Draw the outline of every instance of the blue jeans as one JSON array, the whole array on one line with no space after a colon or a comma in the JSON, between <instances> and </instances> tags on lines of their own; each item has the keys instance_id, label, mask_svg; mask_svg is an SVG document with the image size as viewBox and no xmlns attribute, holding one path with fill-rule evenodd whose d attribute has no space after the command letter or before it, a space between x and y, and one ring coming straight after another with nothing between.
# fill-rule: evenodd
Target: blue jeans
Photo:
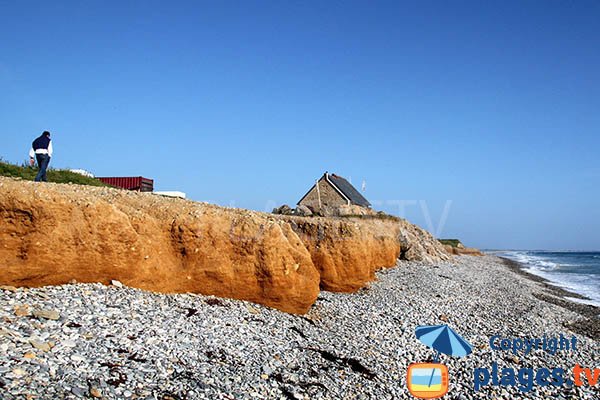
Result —
<instances>
[{"instance_id":1,"label":"blue jeans","mask_svg":"<svg viewBox=\"0 0 600 400\"><path fill-rule=\"evenodd\" d=\"M36 154L37 163L39 168L39 170L35 178L35 181L38 182L42 181L47 182L47 179L46 174L48 165L50 161L50 159L49 155L45 154Z\"/></svg>"}]
</instances>

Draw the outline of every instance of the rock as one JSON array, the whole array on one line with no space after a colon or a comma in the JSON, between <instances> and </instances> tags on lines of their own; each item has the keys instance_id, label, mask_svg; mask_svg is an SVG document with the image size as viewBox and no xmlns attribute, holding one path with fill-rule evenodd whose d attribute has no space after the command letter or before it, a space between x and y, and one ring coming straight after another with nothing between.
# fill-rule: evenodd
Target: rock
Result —
<instances>
[{"instance_id":1,"label":"rock","mask_svg":"<svg viewBox=\"0 0 600 400\"><path fill-rule=\"evenodd\" d=\"M246 307L249 313L254 314L260 314L260 310L248 304L246 304Z\"/></svg>"},{"instance_id":2,"label":"rock","mask_svg":"<svg viewBox=\"0 0 600 400\"><path fill-rule=\"evenodd\" d=\"M401 243L402 251L400 257L402 260L413 261L421 261L429 263L434 263L440 261L449 261L451 257L440 242L435 239L430 233L419 227L410 223L404 219L399 219L399 225L400 231L398 239Z\"/></svg>"},{"instance_id":3,"label":"rock","mask_svg":"<svg viewBox=\"0 0 600 400\"><path fill-rule=\"evenodd\" d=\"M313 214L311 210L306 206L302 205L298 205L295 211L296 216L297 215L306 217L308 216L312 216Z\"/></svg>"},{"instance_id":4,"label":"rock","mask_svg":"<svg viewBox=\"0 0 600 400\"><path fill-rule=\"evenodd\" d=\"M14 313L15 315L20 317L25 316L29 316L30 314L30 307L27 305L15 305L14 308Z\"/></svg>"},{"instance_id":5,"label":"rock","mask_svg":"<svg viewBox=\"0 0 600 400\"><path fill-rule=\"evenodd\" d=\"M46 352L50 351L51 349L50 343L45 342L35 339L30 339L29 342L33 347L41 351Z\"/></svg>"},{"instance_id":6,"label":"rock","mask_svg":"<svg viewBox=\"0 0 600 400\"><path fill-rule=\"evenodd\" d=\"M96 398L100 398L102 397L102 393L99 389L95 387L91 387L89 391L89 393L92 397Z\"/></svg>"},{"instance_id":7,"label":"rock","mask_svg":"<svg viewBox=\"0 0 600 400\"><path fill-rule=\"evenodd\" d=\"M16 292L18 289L16 287L8 285L0 285L0 290L4 290L12 292Z\"/></svg>"},{"instance_id":8,"label":"rock","mask_svg":"<svg viewBox=\"0 0 600 400\"><path fill-rule=\"evenodd\" d=\"M290 207L287 205L283 205L279 207L274 209L273 209L272 213L274 214L287 215L292 215L294 214L294 210Z\"/></svg>"},{"instance_id":9,"label":"rock","mask_svg":"<svg viewBox=\"0 0 600 400\"><path fill-rule=\"evenodd\" d=\"M116 287L121 288L123 287L123 284L118 280L111 280L110 284Z\"/></svg>"},{"instance_id":10,"label":"rock","mask_svg":"<svg viewBox=\"0 0 600 400\"><path fill-rule=\"evenodd\" d=\"M442 315L439 315L439 320L446 322L450 321L449 320L448 316L444 314L440 314Z\"/></svg>"},{"instance_id":11,"label":"rock","mask_svg":"<svg viewBox=\"0 0 600 400\"><path fill-rule=\"evenodd\" d=\"M59 312L54 310L40 309L34 309L32 313L36 318L40 319L57 320L61 317Z\"/></svg>"},{"instance_id":12,"label":"rock","mask_svg":"<svg viewBox=\"0 0 600 400\"><path fill-rule=\"evenodd\" d=\"M263 369L263 373L267 375L271 375L273 372L271 368L267 366L263 366L262 371Z\"/></svg>"},{"instance_id":13,"label":"rock","mask_svg":"<svg viewBox=\"0 0 600 400\"><path fill-rule=\"evenodd\" d=\"M14 337L12 338L21 337L19 336L21 335L16 332L0 327L0 337Z\"/></svg>"},{"instance_id":14,"label":"rock","mask_svg":"<svg viewBox=\"0 0 600 400\"><path fill-rule=\"evenodd\" d=\"M71 355L70 359L75 362L82 362L86 361L86 358L82 356L77 354L72 354L74 355Z\"/></svg>"},{"instance_id":15,"label":"rock","mask_svg":"<svg viewBox=\"0 0 600 400\"><path fill-rule=\"evenodd\" d=\"M27 359L33 359L37 356L33 353L29 352L26 353L22 356Z\"/></svg>"},{"instance_id":16,"label":"rock","mask_svg":"<svg viewBox=\"0 0 600 400\"><path fill-rule=\"evenodd\" d=\"M519 364L520 362L520 358L518 356L514 355L510 355L509 357L508 355L508 359L515 364Z\"/></svg>"}]
</instances>

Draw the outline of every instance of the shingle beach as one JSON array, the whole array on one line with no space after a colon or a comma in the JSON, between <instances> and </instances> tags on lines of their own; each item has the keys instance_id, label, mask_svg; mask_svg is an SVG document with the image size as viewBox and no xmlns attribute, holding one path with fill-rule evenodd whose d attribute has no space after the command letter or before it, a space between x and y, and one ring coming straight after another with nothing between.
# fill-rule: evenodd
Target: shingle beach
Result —
<instances>
[{"instance_id":1,"label":"shingle beach","mask_svg":"<svg viewBox=\"0 0 600 400\"><path fill-rule=\"evenodd\" d=\"M399 262L397 267L380 271L375 282L354 294L323 292L307 315L293 315L244 301L189 294L156 294L119 285L73 284L28 289L4 287L0 292L0 399L104 398L113 399L389 399L411 398L406 385L406 371L410 363L431 361L435 352L415 339L415 328L420 325L447 324L473 345L473 353L462 359L441 355L440 362L448 366L450 386L446 398L515 398L598 399L598 386L534 386L527 394L515 386L484 386L474 391L474 368L490 368L495 361L499 368L563 368L569 378L574 365L595 368L600 367L597 308L578 305L562 298L563 292L523 275L496 256L481 257L457 257L450 263ZM511 338L561 337L576 338L577 349L550 353L539 348L528 353L490 349L490 337Z\"/></svg>"}]
</instances>

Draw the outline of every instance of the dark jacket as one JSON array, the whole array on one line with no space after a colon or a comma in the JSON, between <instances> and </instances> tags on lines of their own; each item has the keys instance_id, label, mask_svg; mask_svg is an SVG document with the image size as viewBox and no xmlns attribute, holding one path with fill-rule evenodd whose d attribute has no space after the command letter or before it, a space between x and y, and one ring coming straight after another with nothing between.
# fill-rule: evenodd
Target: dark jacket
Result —
<instances>
[{"instance_id":1,"label":"dark jacket","mask_svg":"<svg viewBox=\"0 0 600 400\"><path fill-rule=\"evenodd\" d=\"M40 149L48 149L50 142L51 139L45 135L41 135L41 136L35 139L32 144L32 149L33 147L34 151Z\"/></svg>"}]
</instances>

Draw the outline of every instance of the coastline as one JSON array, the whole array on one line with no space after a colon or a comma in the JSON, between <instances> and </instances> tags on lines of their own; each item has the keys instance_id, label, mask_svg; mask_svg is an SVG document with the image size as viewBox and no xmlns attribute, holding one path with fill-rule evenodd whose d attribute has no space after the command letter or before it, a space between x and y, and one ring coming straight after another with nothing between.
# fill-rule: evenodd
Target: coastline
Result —
<instances>
[{"instance_id":1,"label":"coastline","mask_svg":"<svg viewBox=\"0 0 600 400\"><path fill-rule=\"evenodd\" d=\"M600 340L600 307L589 304L580 303L570 299L590 300L588 297L565 289L540 276L531 273L524 270L525 266L518 262L501 256L495 256L501 259L510 270L535 282L539 283L545 288L547 293L541 293L534 295L540 300L551 303L581 315L585 319L577 321L566 323L566 327L578 333L589 337L593 339Z\"/></svg>"},{"instance_id":2,"label":"coastline","mask_svg":"<svg viewBox=\"0 0 600 400\"><path fill-rule=\"evenodd\" d=\"M399 261L397 267L378 271L377 280L355 293L320 292L316 303L306 315L294 315L244 301L191 294L159 294L126 287L105 286L100 284L73 284L30 289L0 290L0 391L5 399L20 398L32 393L41 399L58 397L77 398L98 394L107 399L135 398L192 399L214 398L321 399L353 398L401 399L410 397L406 385L406 370L412 362L431 362L435 353L416 339L414 331L418 325L448 324L473 345L473 353L464 358L442 356L440 361L449 367L449 398L594 398L597 388L573 385L534 387L526 393L515 386L484 386L474 392L474 370L497 364L499 368L561 368L570 373L575 364L595 368L599 355L597 340L586 336L596 331L571 329L583 317L574 306L557 305L558 293L536 278L531 279L497 256L460 256L449 262L431 263ZM577 349L551 354L540 349L524 354L490 348L490 337L513 338L561 337L576 337ZM34 312L35 308L56 311L58 319L47 319ZM541 296L553 297L550 302Z\"/></svg>"}]
</instances>

